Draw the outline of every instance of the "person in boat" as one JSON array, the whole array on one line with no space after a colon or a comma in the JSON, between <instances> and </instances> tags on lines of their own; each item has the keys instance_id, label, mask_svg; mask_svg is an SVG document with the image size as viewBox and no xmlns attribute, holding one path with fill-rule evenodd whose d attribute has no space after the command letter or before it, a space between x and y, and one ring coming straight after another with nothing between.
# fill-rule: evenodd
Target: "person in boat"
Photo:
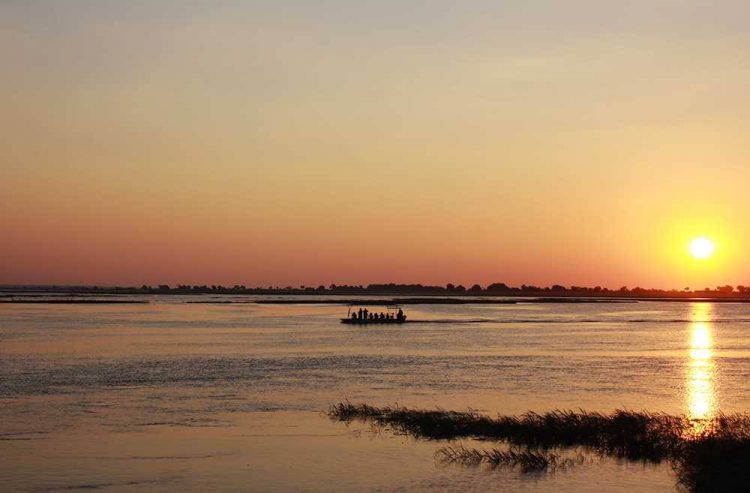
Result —
<instances>
[{"instance_id":1,"label":"person in boat","mask_svg":"<svg viewBox=\"0 0 750 493\"><path fill-rule=\"evenodd\" d=\"M351 313L351 319L355 321L358 320L358 313L356 311Z\"/></svg>"},{"instance_id":2,"label":"person in boat","mask_svg":"<svg viewBox=\"0 0 750 493\"><path fill-rule=\"evenodd\" d=\"M398 321L404 321L405 318L404 315L403 311L400 307L398 311L396 317Z\"/></svg>"},{"instance_id":3,"label":"person in boat","mask_svg":"<svg viewBox=\"0 0 750 493\"><path fill-rule=\"evenodd\" d=\"M361 320L363 319L363 309L360 307L358 311L358 319Z\"/></svg>"},{"instance_id":4,"label":"person in boat","mask_svg":"<svg viewBox=\"0 0 750 493\"><path fill-rule=\"evenodd\" d=\"M379 317L379 318L381 321L385 320L385 316L383 312L380 312Z\"/></svg>"},{"instance_id":5,"label":"person in boat","mask_svg":"<svg viewBox=\"0 0 750 493\"><path fill-rule=\"evenodd\" d=\"M363 310L363 315L362 320L367 320L368 318L368 311L365 307Z\"/></svg>"}]
</instances>

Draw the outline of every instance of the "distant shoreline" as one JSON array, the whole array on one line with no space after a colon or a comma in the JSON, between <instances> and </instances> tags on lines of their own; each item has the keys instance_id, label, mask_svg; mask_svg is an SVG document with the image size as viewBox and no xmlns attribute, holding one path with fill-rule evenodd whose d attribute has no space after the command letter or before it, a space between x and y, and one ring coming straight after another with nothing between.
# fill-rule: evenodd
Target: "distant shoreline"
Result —
<instances>
[{"instance_id":1,"label":"distant shoreline","mask_svg":"<svg viewBox=\"0 0 750 493\"><path fill-rule=\"evenodd\" d=\"M435 305L447 304L454 305L479 304L489 304L494 305L528 303L635 303L635 300L593 299L565 298L544 298L534 297L514 299L469 299L434 297L419 297L417 298L393 298L388 300L380 299L349 299L333 300L329 299L317 300L273 300L258 300L253 302L259 304L336 304L369 305L381 304L406 305L428 304ZM189 302L190 303L212 303L208 301Z\"/></svg>"},{"instance_id":2,"label":"distant shoreline","mask_svg":"<svg viewBox=\"0 0 750 493\"><path fill-rule=\"evenodd\" d=\"M395 299L420 298L427 303L457 304L478 303L496 303L500 300L557 300L562 303L566 300L637 301L687 301L750 302L750 286L739 285L735 286L727 285L697 290L653 289L640 287L611 289L605 287L565 286L557 284L547 287L524 285L517 287L495 282L484 287L476 284L469 287L451 284L440 286L416 284L390 284L346 285L283 287L258 287L210 285L109 286L65 285L0 285L0 299L23 296L27 299L34 297L102 297L136 295L181 296L199 297L208 296L272 296L289 298L306 297L304 299L324 297L339 297L345 299L352 297L391 297ZM439 301L435 300L458 300L454 301Z\"/></svg>"},{"instance_id":3,"label":"distant shoreline","mask_svg":"<svg viewBox=\"0 0 750 493\"><path fill-rule=\"evenodd\" d=\"M149 304L149 301L143 300L108 300L86 299L0 299L0 304Z\"/></svg>"},{"instance_id":4,"label":"distant shoreline","mask_svg":"<svg viewBox=\"0 0 750 493\"><path fill-rule=\"evenodd\" d=\"M537 297L523 297L519 296L512 300L502 299L474 299L416 298L396 298L389 301L396 305L417 304L522 304L544 303L579 304L608 304L648 302L699 302L750 303L750 299L744 298L728 298L631 298L624 299L612 298ZM266 304L362 304L382 304L385 300L350 299L348 300L259 300L251 303ZM187 302L190 303L213 303L208 301ZM227 301L226 303L234 303Z\"/></svg>"},{"instance_id":5,"label":"distant shoreline","mask_svg":"<svg viewBox=\"0 0 750 493\"><path fill-rule=\"evenodd\" d=\"M750 286L736 286L727 285L699 290L671 290L622 287L616 290L598 286L594 287L553 285L545 287L531 285L511 286L504 283L493 283L483 287L476 283L468 288L450 283L444 286L388 283L387 284L310 286L288 287L258 287L210 285L140 286L0 285L0 303L99 304L149 303L157 297L180 296L186 299L184 303L209 304L251 303L284 305L299 304L345 304L356 305L379 304L408 305L495 305L525 303L628 303L652 301L657 302L685 302L750 303ZM240 297L265 297L265 299L244 299Z\"/></svg>"},{"instance_id":6,"label":"distant shoreline","mask_svg":"<svg viewBox=\"0 0 750 493\"><path fill-rule=\"evenodd\" d=\"M667 298L645 297L641 298L587 297L530 296L496 297L467 298L438 296L400 297L390 297L383 295L379 298L323 298L317 297L301 299L296 295L291 298L281 299L234 300L220 299L187 300L184 304L207 304L211 305L228 304L295 305L356 305L360 306L375 305L505 305L528 304L627 304L643 302L670 302L682 303L701 302L724 303L750 303L749 298L708 298L704 297L686 298ZM75 304L95 304L99 305L116 304L147 304L158 303L158 300L138 299L88 299L84 296L98 296L100 293L88 295L80 293L71 294L63 293L42 293L20 294L13 295L0 294L0 304L54 304L58 305ZM116 295L121 297L140 296L154 296L130 293ZM56 296L51 298L43 297L50 295Z\"/></svg>"}]
</instances>

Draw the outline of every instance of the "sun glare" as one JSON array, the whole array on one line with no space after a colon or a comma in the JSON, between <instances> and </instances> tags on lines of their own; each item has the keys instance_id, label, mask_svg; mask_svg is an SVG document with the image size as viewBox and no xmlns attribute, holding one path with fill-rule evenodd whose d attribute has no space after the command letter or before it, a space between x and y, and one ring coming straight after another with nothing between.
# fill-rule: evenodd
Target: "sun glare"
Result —
<instances>
[{"instance_id":1,"label":"sun glare","mask_svg":"<svg viewBox=\"0 0 750 493\"><path fill-rule=\"evenodd\" d=\"M698 259L705 259L709 257L714 253L715 247L714 243L710 240L703 237L694 239L690 244L689 247L690 254L694 257Z\"/></svg>"}]
</instances>

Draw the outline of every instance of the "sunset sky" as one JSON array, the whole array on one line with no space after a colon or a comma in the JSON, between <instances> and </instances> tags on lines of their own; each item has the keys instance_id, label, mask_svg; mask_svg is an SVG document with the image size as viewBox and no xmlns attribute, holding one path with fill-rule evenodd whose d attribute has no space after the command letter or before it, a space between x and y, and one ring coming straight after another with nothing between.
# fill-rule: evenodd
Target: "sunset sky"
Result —
<instances>
[{"instance_id":1,"label":"sunset sky","mask_svg":"<svg viewBox=\"0 0 750 493\"><path fill-rule=\"evenodd\" d=\"M59 1L7 0L0 2L0 58L2 62L0 176L0 283L128 284L182 283L267 285L387 282L549 284L681 288L750 283L750 3L746 1L646 0L367 1L326 0L210 1ZM691 259L687 245L698 235L714 240L717 252L708 260Z\"/></svg>"}]
</instances>

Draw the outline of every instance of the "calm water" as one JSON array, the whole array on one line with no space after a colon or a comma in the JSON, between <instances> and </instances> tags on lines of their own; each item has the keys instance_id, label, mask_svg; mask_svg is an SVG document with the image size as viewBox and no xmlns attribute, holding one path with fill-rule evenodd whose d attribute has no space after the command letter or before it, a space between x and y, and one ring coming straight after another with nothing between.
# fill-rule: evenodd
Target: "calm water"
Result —
<instances>
[{"instance_id":1,"label":"calm water","mask_svg":"<svg viewBox=\"0 0 750 493\"><path fill-rule=\"evenodd\" d=\"M104 491L220 490L225 491L424 491L437 488L456 491L669 491L675 487L670 467L600 460L550 474L526 476L514 471L440 465L432 457L443 444L372 432L367 426L333 423L320 413L331 403L343 400L479 411L491 414L569 408L608 411L618 408L643 409L708 417L717 411L750 411L750 349L745 332L750 328L750 304L690 303L465 305L461 306L407 306L408 316L421 322L398 326L351 327L337 323L346 306L326 305L187 304L197 298L151 297L148 305L36 305L0 304L0 491L66 491L95 488Z\"/></svg>"}]
</instances>

